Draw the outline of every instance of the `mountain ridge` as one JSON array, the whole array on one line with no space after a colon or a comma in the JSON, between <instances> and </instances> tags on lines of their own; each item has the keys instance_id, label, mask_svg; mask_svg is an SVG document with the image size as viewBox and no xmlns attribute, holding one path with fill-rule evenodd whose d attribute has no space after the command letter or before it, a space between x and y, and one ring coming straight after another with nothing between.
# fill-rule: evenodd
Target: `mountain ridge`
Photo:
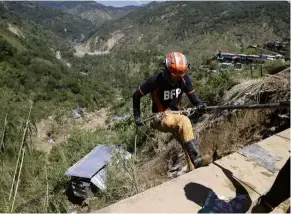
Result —
<instances>
[{"instance_id":1,"label":"mountain ridge","mask_svg":"<svg viewBox=\"0 0 291 214\"><path fill-rule=\"evenodd\" d=\"M60 9L61 10L68 13L79 16L85 19L89 20L97 26L101 25L107 21L117 19L122 17L126 15L130 12L139 7L137 6L116 7L110 6L106 6L100 3L93 1L72 1L56 2L52 1L48 2L44 1L42 4L52 8Z\"/></svg>"},{"instance_id":2,"label":"mountain ridge","mask_svg":"<svg viewBox=\"0 0 291 214\"><path fill-rule=\"evenodd\" d=\"M47 7L43 5L39 2L35 2L31 1L32 2L3 2L3 3L8 11L15 14L15 15L20 16L33 21L41 25L47 29L60 36L61 37L65 38L70 41L75 40L81 40L90 34L97 27L92 22L86 19L81 18L81 17L70 14L57 9Z\"/></svg>"},{"instance_id":3,"label":"mountain ridge","mask_svg":"<svg viewBox=\"0 0 291 214\"><path fill-rule=\"evenodd\" d=\"M288 18L290 14L290 4L286 2L182 2L167 2L151 3L141 8L135 10L117 20L109 21L97 28L94 34L85 39L85 44L90 46L90 50L97 51L105 51L104 47L108 41L114 37L115 31L125 35L110 50L113 52L124 48L139 49L149 49L154 48L165 53L172 50L180 50L187 53L191 53L193 49L195 54L191 54L190 57L197 55L195 50L200 51L204 48L209 49L212 53L219 48L229 49L232 51L236 51L251 44L261 44L269 40L275 40L289 36L289 28L290 22ZM202 58L207 56L200 56Z\"/></svg>"}]
</instances>

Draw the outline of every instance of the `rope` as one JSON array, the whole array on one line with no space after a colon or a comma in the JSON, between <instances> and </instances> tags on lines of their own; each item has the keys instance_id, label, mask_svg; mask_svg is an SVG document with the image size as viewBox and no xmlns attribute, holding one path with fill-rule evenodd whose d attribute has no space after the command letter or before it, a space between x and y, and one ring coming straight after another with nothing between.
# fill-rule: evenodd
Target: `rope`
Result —
<instances>
[{"instance_id":1,"label":"rope","mask_svg":"<svg viewBox=\"0 0 291 214\"><path fill-rule=\"evenodd\" d=\"M154 118L156 116L154 115L151 116L143 120L145 122L150 120Z\"/></svg>"},{"instance_id":2,"label":"rope","mask_svg":"<svg viewBox=\"0 0 291 214\"><path fill-rule=\"evenodd\" d=\"M288 102L281 102L279 103L275 103L259 104L255 104L237 105L211 106L206 106L206 110L210 110L214 109L221 110L243 109L258 109L277 108L290 108L290 103ZM190 108L179 111L170 111L171 114L183 114L189 117L193 115L197 109L195 106L194 108ZM144 120L144 121L148 121L155 117L155 115L152 115Z\"/></svg>"}]
</instances>

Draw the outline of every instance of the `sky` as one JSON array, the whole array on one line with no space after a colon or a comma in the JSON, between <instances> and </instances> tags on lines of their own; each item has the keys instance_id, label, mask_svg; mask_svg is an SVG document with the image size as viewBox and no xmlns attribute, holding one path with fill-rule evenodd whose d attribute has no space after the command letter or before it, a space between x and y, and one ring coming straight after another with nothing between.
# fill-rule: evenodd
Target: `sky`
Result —
<instances>
[{"instance_id":1,"label":"sky","mask_svg":"<svg viewBox=\"0 0 291 214\"><path fill-rule=\"evenodd\" d=\"M107 6L122 7L132 5L137 6L151 2L149 1L138 1L140 0L132 1L122 1L118 0L120 1L95 1L97 2Z\"/></svg>"}]
</instances>

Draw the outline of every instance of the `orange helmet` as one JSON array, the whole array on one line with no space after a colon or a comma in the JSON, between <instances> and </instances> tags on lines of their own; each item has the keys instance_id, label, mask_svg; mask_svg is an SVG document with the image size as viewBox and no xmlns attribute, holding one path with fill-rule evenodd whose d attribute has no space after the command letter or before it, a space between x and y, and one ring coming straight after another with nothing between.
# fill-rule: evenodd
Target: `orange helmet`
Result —
<instances>
[{"instance_id":1,"label":"orange helmet","mask_svg":"<svg viewBox=\"0 0 291 214\"><path fill-rule=\"evenodd\" d=\"M172 77L181 77L185 75L188 68L188 61L186 57L186 56L179 52L172 52L168 54L165 60L165 64L169 72Z\"/></svg>"}]
</instances>

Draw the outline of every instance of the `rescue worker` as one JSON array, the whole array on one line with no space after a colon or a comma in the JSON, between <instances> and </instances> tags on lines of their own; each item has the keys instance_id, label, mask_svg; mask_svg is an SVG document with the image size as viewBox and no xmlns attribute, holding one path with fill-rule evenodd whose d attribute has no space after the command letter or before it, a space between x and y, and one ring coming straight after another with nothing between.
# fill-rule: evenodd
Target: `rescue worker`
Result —
<instances>
[{"instance_id":1,"label":"rescue worker","mask_svg":"<svg viewBox=\"0 0 291 214\"><path fill-rule=\"evenodd\" d=\"M193 105L197 106L197 109L201 111L205 110L205 106L194 91L189 75L186 73L190 65L185 55L179 52L171 52L166 57L165 62L164 60L165 69L159 73L154 75L145 81L133 94L133 107L134 119L137 126L141 126L145 124L140 114L140 98L151 92L152 102L152 111L155 116L150 126L162 132L170 132L181 145L186 155L188 166L188 170L192 170L199 167L207 165L209 161L209 158L202 158L200 154L197 142L194 139L194 135L192 125L190 120L187 116L176 114L171 111L179 111L181 106L182 94L185 93Z\"/></svg>"}]
</instances>

